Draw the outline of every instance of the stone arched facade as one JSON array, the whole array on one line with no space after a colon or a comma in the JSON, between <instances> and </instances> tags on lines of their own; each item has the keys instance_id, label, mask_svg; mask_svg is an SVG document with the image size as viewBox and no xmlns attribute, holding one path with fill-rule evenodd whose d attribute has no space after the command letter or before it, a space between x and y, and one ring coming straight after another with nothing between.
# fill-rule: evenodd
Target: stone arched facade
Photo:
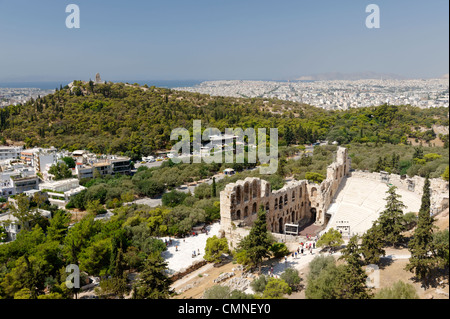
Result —
<instances>
[{"instance_id":1,"label":"stone arched facade","mask_svg":"<svg viewBox=\"0 0 450 319\"><path fill-rule=\"evenodd\" d=\"M343 179L350 171L350 162L346 148L338 147L336 159L327 169L327 178L319 185L305 180L289 182L281 189L272 192L269 181L248 177L243 180L228 184L220 194L221 227L226 237L232 240L237 227L246 226L251 226L257 217L257 213L262 205L265 210L268 230L275 233L283 233L285 224L300 224L310 221L314 222L320 226L327 222L325 214Z\"/></svg>"}]
</instances>

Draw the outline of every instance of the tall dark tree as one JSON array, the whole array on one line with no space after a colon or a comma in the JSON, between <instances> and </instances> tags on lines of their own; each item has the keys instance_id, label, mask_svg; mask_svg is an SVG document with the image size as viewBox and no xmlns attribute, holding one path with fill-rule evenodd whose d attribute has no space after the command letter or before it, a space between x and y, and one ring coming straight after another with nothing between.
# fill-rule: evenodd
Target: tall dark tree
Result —
<instances>
[{"instance_id":1,"label":"tall dark tree","mask_svg":"<svg viewBox=\"0 0 450 319\"><path fill-rule=\"evenodd\" d=\"M423 148L421 147L414 147L414 151L413 158L422 159L424 154L423 153Z\"/></svg>"},{"instance_id":2,"label":"tall dark tree","mask_svg":"<svg viewBox=\"0 0 450 319\"><path fill-rule=\"evenodd\" d=\"M434 220L430 213L430 203L431 197L430 182L427 176L424 184L421 207L419 211L417 226L414 232L413 237L410 241L408 246L411 256L406 267L407 270L415 273L416 278L426 282L429 278L436 266L438 261L436 254L435 246L433 238Z\"/></svg>"},{"instance_id":3,"label":"tall dark tree","mask_svg":"<svg viewBox=\"0 0 450 319\"><path fill-rule=\"evenodd\" d=\"M339 278L340 285L338 296L339 299L370 299L371 295L369 290L367 289L366 284L367 275L362 267L362 262L360 253L361 251L358 245L358 236L352 236L350 239L346 247L342 251L342 255L339 259L344 259L346 263L344 270Z\"/></svg>"},{"instance_id":4,"label":"tall dark tree","mask_svg":"<svg viewBox=\"0 0 450 319\"><path fill-rule=\"evenodd\" d=\"M267 228L266 217L266 213L264 208L261 204L260 210L259 208L258 216L251 229L249 234L241 240L238 250L244 250L247 257L253 264L258 266L260 272L261 270L261 264L264 258L270 257L270 253L269 249L272 243L270 239L269 234Z\"/></svg>"},{"instance_id":5,"label":"tall dark tree","mask_svg":"<svg viewBox=\"0 0 450 319\"><path fill-rule=\"evenodd\" d=\"M156 254L149 255L144 263L143 270L140 274L138 282L133 290L133 299L167 299L171 296L170 287L171 282L166 273L167 264L161 256Z\"/></svg>"},{"instance_id":6,"label":"tall dark tree","mask_svg":"<svg viewBox=\"0 0 450 319\"><path fill-rule=\"evenodd\" d=\"M398 194L397 195L395 186L391 186L387 192L388 196L385 198L386 202L385 210L381 212L379 217L377 223L382 234L386 245L396 245L402 242L403 238L402 233L405 229L403 214L403 210L406 206L398 199L402 196Z\"/></svg>"},{"instance_id":7,"label":"tall dark tree","mask_svg":"<svg viewBox=\"0 0 450 319\"><path fill-rule=\"evenodd\" d=\"M375 171L379 172L384 170L384 165L382 157L378 157L377 163L376 164Z\"/></svg>"},{"instance_id":8,"label":"tall dark tree","mask_svg":"<svg viewBox=\"0 0 450 319\"><path fill-rule=\"evenodd\" d=\"M216 197L217 195L217 193L216 180L214 176L212 179L212 186L211 195L212 197Z\"/></svg>"},{"instance_id":9,"label":"tall dark tree","mask_svg":"<svg viewBox=\"0 0 450 319\"><path fill-rule=\"evenodd\" d=\"M290 146L294 141L294 135L290 127L291 126L286 126L285 130L284 137L285 140L287 145Z\"/></svg>"},{"instance_id":10,"label":"tall dark tree","mask_svg":"<svg viewBox=\"0 0 450 319\"><path fill-rule=\"evenodd\" d=\"M383 236L379 226L375 222L373 226L368 230L366 232L362 237L362 241L360 249L366 263L369 264L378 264L380 260L380 257L385 255L384 244Z\"/></svg>"}]
</instances>

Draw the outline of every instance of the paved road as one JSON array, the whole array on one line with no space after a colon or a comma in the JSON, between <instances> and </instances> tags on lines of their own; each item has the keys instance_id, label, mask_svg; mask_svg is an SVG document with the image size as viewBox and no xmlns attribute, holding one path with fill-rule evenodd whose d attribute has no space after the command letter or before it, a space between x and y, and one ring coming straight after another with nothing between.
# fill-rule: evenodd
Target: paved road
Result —
<instances>
[{"instance_id":1,"label":"paved road","mask_svg":"<svg viewBox=\"0 0 450 319\"><path fill-rule=\"evenodd\" d=\"M275 276L279 276L283 273L286 268L294 268L298 270L304 269L317 255L321 255L326 256L330 255L328 252L321 252L322 248L317 248L312 250L312 255L306 248L303 255L298 255L297 258L291 256L287 256L286 262L282 259L272 262L273 268L273 273ZM404 253L400 252L395 254L389 254L381 258L396 260L403 259L409 259L412 255L408 252ZM262 273L268 276L270 269L270 265L266 265L262 267ZM339 251L332 254L331 255L337 257L343 254ZM313 242L311 241L306 241L307 245ZM292 244L289 244L289 246L292 251Z\"/></svg>"},{"instance_id":2,"label":"paved road","mask_svg":"<svg viewBox=\"0 0 450 319\"><path fill-rule=\"evenodd\" d=\"M161 166L164 161L154 161L156 162L142 164L139 162L135 163L135 167L136 169L140 167L141 166L145 166L149 168L156 167L157 167Z\"/></svg>"},{"instance_id":3,"label":"paved road","mask_svg":"<svg viewBox=\"0 0 450 319\"><path fill-rule=\"evenodd\" d=\"M222 173L220 173L215 175L208 179L204 180L200 183L198 183L195 185L190 186L186 185L182 185L176 188L175 189L175 190L186 193L191 192L191 194L194 194L195 190L195 188L204 183L211 184L212 184L212 177L216 177L216 182L224 178L226 176ZM162 206L162 196L157 196L159 197L153 198L146 197L135 200L132 202L125 203L126 205L135 204L143 204L152 207ZM170 191L166 190L165 193L169 192Z\"/></svg>"}]
</instances>

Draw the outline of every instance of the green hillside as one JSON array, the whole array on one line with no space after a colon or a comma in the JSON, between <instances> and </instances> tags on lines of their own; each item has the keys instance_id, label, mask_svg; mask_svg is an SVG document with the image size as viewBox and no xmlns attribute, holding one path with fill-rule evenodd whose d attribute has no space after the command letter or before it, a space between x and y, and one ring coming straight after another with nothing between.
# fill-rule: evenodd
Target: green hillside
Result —
<instances>
[{"instance_id":1,"label":"green hillside","mask_svg":"<svg viewBox=\"0 0 450 319\"><path fill-rule=\"evenodd\" d=\"M98 153L124 154L136 158L171 146L170 133L172 129L180 127L192 130L192 120L197 119L202 120L202 128L215 127L223 131L226 127L233 128L279 128L279 144L311 143L318 139L336 140L343 144L354 142L365 143L407 143L407 137L417 137L427 141L432 140L435 136L431 129L432 124L448 125L448 108L424 109L408 106L382 106L341 111L328 111L311 106L281 100L217 97L153 87L145 87L120 83L93 84L75 80L72 89L67 86L58 90L53 94L30 101L23 105L10 106L0 110L0 132L2 140L24 141L27 147L38 146L52 146L72 150L85 148ZM417 133L414 128L425 128L424 132Z\"/></svg>"}]
</instances>

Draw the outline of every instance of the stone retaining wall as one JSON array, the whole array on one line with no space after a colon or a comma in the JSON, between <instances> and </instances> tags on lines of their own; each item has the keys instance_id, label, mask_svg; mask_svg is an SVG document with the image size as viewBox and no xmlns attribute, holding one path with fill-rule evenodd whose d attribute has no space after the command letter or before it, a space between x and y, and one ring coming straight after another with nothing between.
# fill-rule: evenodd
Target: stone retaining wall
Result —
<instances>
[{"instance_id":1,"label":"stone retaining wall","mask_svg":"<svg viewBox=\"0 0 450 319\"><path fill-rule=\"evenodd\" d=\"M182 269L169 277L172 281L176 281L180 279L198 269L202 267L207 264L207 261L205 260L201 260L196 262L186 269Z\"/></svg>"}]
</instances>

